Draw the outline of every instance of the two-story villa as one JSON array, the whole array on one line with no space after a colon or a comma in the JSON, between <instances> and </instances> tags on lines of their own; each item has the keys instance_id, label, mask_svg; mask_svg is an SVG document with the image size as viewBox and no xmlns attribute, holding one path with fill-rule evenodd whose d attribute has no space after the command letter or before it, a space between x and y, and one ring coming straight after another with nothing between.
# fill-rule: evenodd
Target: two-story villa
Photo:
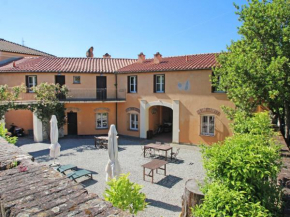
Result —
<instances>
[{"instance_id":1,"label":"two-story villa","mask_svg":"<svg viewBox=\"0 0 290 217\"><path fill-rule=\"evenodd\" d=\"M64 127L64 135L88 135L107 134L109 125L115 123L119 134L143 138L150 137L155 134L162 133L171 137L173 142L197 144L204 143L210 144L221 140L230 135L229 122L221 109L222 105L234 107L228 99L226 93L215 91L210 82L211 69L216 63L216 54L204 54L170 57L164 57L159 53L155 53L154 58L146 59L144 54L140 53L137 59L127 59L111 58L108 54L100 58L69 58L47 57L26 57L0 67L0 84L7 84L13 86L23 83L29 88L43 82L65 84L69 89L70 97L61 100L65 103L67 115L67 123ZM14 123L26 129L34 129L34 135L41 134L40 124L29 111L9 111L6 115L6 124ZM23 103L33 100L33 92L27 92L22 97Z\"/></svg>"}]
</instances>

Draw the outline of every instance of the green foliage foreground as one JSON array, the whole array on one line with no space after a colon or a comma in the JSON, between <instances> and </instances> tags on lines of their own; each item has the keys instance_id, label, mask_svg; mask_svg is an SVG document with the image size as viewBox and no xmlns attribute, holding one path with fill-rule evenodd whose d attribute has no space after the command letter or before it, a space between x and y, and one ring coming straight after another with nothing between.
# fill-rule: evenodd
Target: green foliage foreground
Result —
<instances>
[{"instance_id":1,"label":"green foliage foreground","mask_svg":"<svg viewBox=\"0 0 290 217\"><path fill-rule=\"evenodd\" d=\"M147 205L146 201L145 203L146 195L143 193L139 191L142 189L142 186L132 182L128 179L129 174L125 175L121 175L118 179L114 178L107 182L107 183L110 188L106 188L104 195L105 200L111 202L114 206L119 208L123 210L128 210L133 214L137 214L138 211L141 211L145 209Z\"/></svg>"},{"instance_id":2,"label":"green foliage foreground","mask_svg":"<svg viewBox=\"0 0 290 217\"><path fill-rule=\"evenodd\" d=\"M245 117L238 115L233 124L234 130L234 135L228 138L223 142L216 143L210 147L203 147L203 152L204 166L207 176L206 183L203 189L205 196L204 203L194 209L194 216L279 216L282 204L281 199L281 189L276 185L277 175L281 168L280 147L273 138L275 134L272 130L268 113L259 113L251 117Z\"/></svg>"},{"instance_id":3,"label":"green foliage foreground","mask_svg":"<svg viewBox=\"0 0 290 217\"><path fill-rule=\"evenodd\" d=\"M16 144L18 138L14 136L10 136L8 135L8 131L5 127L5 125L6 124L2 123L0 125L0 137L4 138L8 143L12 144Z\"/></svg>"}]
</instances>

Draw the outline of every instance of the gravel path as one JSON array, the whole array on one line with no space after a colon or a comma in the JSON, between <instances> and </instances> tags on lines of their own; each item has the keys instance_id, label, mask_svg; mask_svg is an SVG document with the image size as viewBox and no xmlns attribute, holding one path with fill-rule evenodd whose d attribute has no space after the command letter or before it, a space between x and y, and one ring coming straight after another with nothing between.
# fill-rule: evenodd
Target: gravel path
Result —
<instances>
[{"instance_id":1,"label":"gravel path","mask_svg":"<svg viewBox=\"0 0 290 217\"><path fill-rule=\"evenodd\" d=\"M198 146L173 145L175 151L176 147L181 147L177 162L167 164L167 176L154 173L154 184L151 183L151 178L147 177L148 181L143 181L143 170L141 165L150 161L150 158L143 158L140 144L141 140L121 137L119 140L119 161L121 165L123 173L130 173L130 180L144 186L143 191L146 194L149 205L144 211L137 214L141 217L161 217L159 216L169 217L178 216L181 211L181 199L184 189L185 182L190 178L202 178L204 174L200 149ZM102 197L106 187L105 176L105 167L108 161L108 155L107 150L101 149L96 150L92 137L76 137L74 138L66 138L60 139L61 149L61 155L57 160L62 164L73 164L81 168L89 170L93 172L93 180L80 179L89 192L95 193ZM44 143L34 143L32 139L26 138L20 138L17 144L23 150L34 156L37 162L48 165L54 162L50 159L48 148L50 144Z\"/></svg>"}]
</instances>

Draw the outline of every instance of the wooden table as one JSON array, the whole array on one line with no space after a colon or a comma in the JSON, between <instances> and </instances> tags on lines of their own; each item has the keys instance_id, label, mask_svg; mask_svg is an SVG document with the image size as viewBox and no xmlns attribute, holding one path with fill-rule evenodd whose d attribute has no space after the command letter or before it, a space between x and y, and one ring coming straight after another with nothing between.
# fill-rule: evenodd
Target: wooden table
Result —
<instances>
[{"instance_id":1,"label":"wooden table","mask_svg":"<svg viewBox=\"0 0 290 217\"><path fill-rule=\"evenodd\" d=\"M152 184L154 180L154 171L156 168L156 174L158 171L158 169L164 170L164 174L166 177L166 165L168 162L163 160L153 159L153 160L148 163L147 163L143 165L142 164L143 170L143 179L145 182L145 176L148 176L152 178L152 182L151 180ZM146 168L150 170L151 171L147 174L146 175L145 170ZM165 166L164 167L164 168L161 167Z\"/></svg>"},{"instance_id":2,"label":"wooden table","mask_svg":"<svg viewBox=\"0 0 290 217\"><path fill-rule=\"evenodd\" d=\"M172 147L169 145L165 145L151 144L147 144L149 145L145 145L144 148L144 158L145 156L146 149L152 149L161 151L165 151L165 159L167 162L167 153L170 149L171 151L171 161L172 159Z\"/></svg>"},{"instance_id":3,"label":"wooden table","mask_svg":"<svg viewBox=\"0 0 290 217\"><path fill-rule=\"evenodd\" d=\"M100 147L107 148L108 138L108 136L95 136L94 138L95 142L95 146L97 149L98 144L100 149ZM119 137L120 136L117 136L117 140Z\"/></svg>"}]
</instances>

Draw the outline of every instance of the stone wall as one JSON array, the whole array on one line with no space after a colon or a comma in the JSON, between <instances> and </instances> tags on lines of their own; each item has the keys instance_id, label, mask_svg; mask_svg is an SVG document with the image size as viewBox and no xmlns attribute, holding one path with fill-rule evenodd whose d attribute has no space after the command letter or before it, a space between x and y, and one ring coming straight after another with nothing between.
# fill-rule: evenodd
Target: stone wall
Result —
<instances>
[{"instance_id":1,"label":"stone wall","mask_svg":"<svg viewBox=\"0 0 290 217\"><path fill-rule=\"evenodd\" d=\"M28 154L23 152L20 148L8 143L0 137L0 209L1 207L0 217L17 216L104 216L113 216L126 217L132 215L114 207L109 203L100 198L95 194L89 194L82 185L71 180L61 173L47 166L31 161L32 157ZM15 161L19 162L17 167L13 167Z\"/></svg>"},{"instance_id":2,"label":"stone wall","mask_svg":"<svg viewBox=\"0 0 290 217\"><path fill-rule=\"evenodd\" d=\"M284 216L290 216L290 154L289 149L283 137L279 135L278 140L281 145L282 145L281 152L282 159L283 165L282 169L278 176L278 183L282 186L284 195L283 194L283 199L285 203L285 208L284 206L283 212Z\"/></svg>"}]
</instances>

